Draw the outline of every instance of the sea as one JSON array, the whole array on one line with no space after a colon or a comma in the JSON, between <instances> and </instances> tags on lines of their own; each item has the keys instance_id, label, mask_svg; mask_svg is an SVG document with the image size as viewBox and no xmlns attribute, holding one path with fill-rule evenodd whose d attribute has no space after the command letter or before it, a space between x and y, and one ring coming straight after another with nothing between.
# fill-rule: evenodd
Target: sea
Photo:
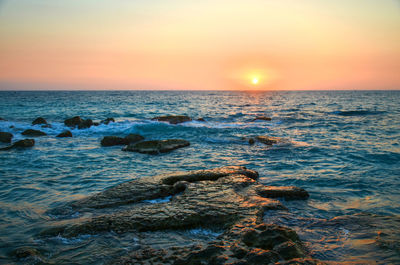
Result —
<instances>
[{"instance_id":1,"label":"sea","mask_svg":"<svg viewBox=\"0 0 400 265\"><path fill-rule=\"evenodd\" d=\"M26 149L16 149L0 152L0 264L105 264L146 244L157 249L173 245L188 245L214 239L222 232L217 229L198 229L137 234L133 233L119 234L112 232L94 235L83 235L73 238L38 236L41 230L58 222L62 222L61 217L49 214L49 210L69 202L104 190L117 184L141 177L179 171L206 169L230 165L240 165L259 172L260 182L266 185L285 186L292 185L302 187L310 193L309 200L283 201L288 211L266 211L263 221L290 227L298 233L312 257L324 261L358 264L400 264L400 91L0 91L0 131L13 133L13 141L26 138L20 133L29 128L44 131L48 136L35 137L35 147ZM153 155L121 151L122 146L102 147L99 142L107 135L124 136L131 133L142 134L147 140L179 138L190 141L190 146L167 153ZM72 129L73 138L58 138L54 136L67 129L63 122L65 118L77 116L98 121L113 117L116 121L84 129ZM194 120L176 125L150 120L159 115L188 115ZM38 249L42 255L38 258L16 259L12 254L15 249L27 246ZM284 138L283 142L270 146L259 143L250 146L246 138L260 135ZM52 127L31 124L37 117L44 117ZM86 217L76 211L69 221ZM272 117L270 121L253 119L258 116ZM163 201L152 200L147 203L159 203ZM0 147L8 146L2 142Z\"/></svg>"}]
</instances>

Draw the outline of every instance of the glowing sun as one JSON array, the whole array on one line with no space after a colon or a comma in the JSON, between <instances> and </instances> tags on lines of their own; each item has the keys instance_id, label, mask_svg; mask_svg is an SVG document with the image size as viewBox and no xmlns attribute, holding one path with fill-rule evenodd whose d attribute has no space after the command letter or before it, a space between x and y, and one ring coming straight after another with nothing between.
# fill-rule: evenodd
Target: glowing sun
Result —
<instances>
[{"instance_id":1,"label":"glowing sun","mask_svg":"<svg viewBox=\"0 0 400 265\"><path fill-rule=\"evenodd\" d=\"M259 82L259 78L257 77L253 77L252 81L251 81L253 85L257 85Z\"/></svg>"}]
</instances>

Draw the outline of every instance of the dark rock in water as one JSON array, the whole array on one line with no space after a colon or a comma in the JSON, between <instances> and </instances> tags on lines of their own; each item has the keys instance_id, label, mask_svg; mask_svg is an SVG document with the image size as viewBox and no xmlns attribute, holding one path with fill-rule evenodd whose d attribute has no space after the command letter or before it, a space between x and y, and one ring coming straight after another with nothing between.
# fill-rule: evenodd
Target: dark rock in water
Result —
<instances>
[{"instance_id":1,"label":"dark rock in water","mask_svg":"<svg viewBox=\"0 0 400 265\"><path fill-rule=\"evenodd\" d=\"M93 126L99 126L101 124L98 122L93 122Z\"/></svg>"},{"instance_id":2,"label":"dark rock in water","mask_svg":"<svg viewBox=\"0 0 400 265\"><path fill-rule=\"evenodd\" d=\"M160 116L152 118L152 120L154 120L168 122L171 124L176 124L191 121L193 120L189 117L184 115L168 115L166 116Z\"/></svg>"},{"instance_id":3,"label":"dark rock in water","mask_svg":"<svg viewBox=\"0 0 400 265\"><path fill-rule=\"evenodd\" d=\"M196 121L205 122L205 119L203 118L200 118L196 119Z\"/></svg>"},{"instance_id":4,"label":"dark rock in water","mask_svg":"<svg viewBox=\"0 0 400 265\"><path fill-rule=\"evenodd\" d=\"M51 124L45 124L40 127L44 128L52 128Z\"/></svg>"},{"instance_id":5,"label":"dark rock in water","mask_svg":"<svg viewBox=\"0 0 400 265\"><path fill-rule=\"evenodd\" d=\"M84 120L78 125L78 129L84 129L89 128L93 125L93 121L91 119L87 119L85 120Z\"/></svg>"},{"instance_id":6,"label":"dark rock in water","mask_svg":"<svg viewBox=\"0 0 400 265\"><path fill-rule=\"evenodd\" d=\"M269 117L265 116L258 116L251 121L253 121L260 120L269 121L273 120Z\"/></svg>"},{"instance_id":7,"label":"dark rock in water","mask_svg":"<svg viewBox=\"0 0 400 265\"><path fill-rule=\"evenodd\" d=\"M264 197L271 198L276 198L281 197L287 199L306 199L310 196L309 195L307 191L301 188L293 186L288 186L284 187L267 187L261 191L260 190L260 195Z\"/></svg>"},{"instance_id":8,"label":"dark rock in water","mask_svg":"<svg viewBox=\"0 0 400 265\"><path fill-rule=\"evenodd\" d=\"M0 121L7 121L5 119L0 117Z\"/></svg>"},{"instance_id":9,"label":"dark rock in water","mask_svg":"<svg viewBox=\"0 0 400 265\"><path fill-rule=\"evenodd\" d=\"M43 124L47 124L47 122L44 118L40 117L36 118L32 123L32 125Z\"/></svg>"},{"instance_id":10,"label":"dark rock in water","mask_svg":"<svg viewBox=\"0 0 400 265\"><path fill-rule=\"evenodd\" d=\"M64 122L64 124L69 127L75 127L82 123L84 121L79 117L81 116L75 116L75 117L67 119Z\"/></svg>"},{"instance_id":11,"label":"dark rock in water","mask_svg":"<svg viewBox=\"0 0 400 265\"><path fill-rule=\"evenodd\" d=\"M0 149L0 151L11 150L9 149L18 148L22 148L33 147L35 143L34 139L25 139L16 142L10 146L3 148Z\"/></svg>"},{"instance_id":12,"label":"dark rock in water","mask_svg":"<svg viewBox=\"0 0 400 265\"><path fill-rule=\"evenodd\" d=\"M250 145L256 144L255 143L255 142L254 138L250 138L248 141Z\"/></svg>"},{"instance_id":13,"label":"dark rock in water","mask_svg":"<svg viewBox=\"0 0 400 265\"><path fill-rule=\"evenodd\" d=\"M138 134L130 134L125 137L124 138L116 136L105 136L101 141L101 145L104 146L126 145L130 145L129 144L138 142L144 139L144 137Z\"/></svg>"},{"instance_id":14,"label":"dark rock in water","mask_svg":"<svg viewBox=\"0 0 400 265\"><path fill-rule=\"evenodd\" d=\"M10 128L14 128L16 127L12 125L10 126L8 127Z\"/></svg>"},{"instance_id":15,"label":"dark rock in water","mask_svg":"<svg viewBox=\"0 0 400 265\"><path fill-rule=\"evenodd\" d=\"M180 148L185 147L190 145L190 142L180 139L169 139L167 140L158 140L144 141L137 143L133 144L129 144L127 147L122 150L125 151L130 151L142 153L153 154L163 153L171 151Z\"/></svg>"},{"instance_id":16,"label":"dark rock in water","mask_svg":"<svg viewBox=\"0 0 400 265\"><path fill-rule=\"evenodd\" d=\"M270 146L274 144L287 142L288 141L282 138L277 137L263 136L257 136L253 138L248 138L248 141L250 145L252 145L256 142L258 142L262 143L266 145L270 145ZM245 137L244 139L246 139Z\"/></svg>"},{"instance_id":17,"label":"dark rock in water","mask_svg":"<svg viewBox=\"0 0 400 265\"><path fill-rule=\"evenodd\" d=\"M0 142L9 143L10 143L12 138L13 138L13 135L11 133L7 132L0 132Z\"/></svg>"},{"instance_id":18,"label":"dark rock in water","mask_svg":"<svg viewBox=\"0 0 400 265\"><path fill-rule=\"evenodd\" d=\"M102 124L106 124L107 125L111 122L115 122L114 118L108 118L106 119L101 121L100 123Z\"/></svg>"},{"instance_id":19,"label":"dark rock in water","mask_svg":"<svg viewBox=\"0 0 400 265\"><path fill-rule=\"evenodd\" d=\"M127 140L124 138L116 136L105 136L101 141L101 145L104 146L111 146L120 145L124 145L128 144Z\"/></svg>"},{"instance_id":20,"label":"dark rock in water","mask_svg":"<svg viewBox=\"0 0 400 265\"><path fill-rule=\"evenodd\" d=\"M225 230L215 241L187 247L180 246L163 249L142 248L114 261L113 264L272 264L278 262L292 261L286 264L318 264L315 260L308 257L303 245L294 230L280 226L263 223L264 211L285 209L281 202L264 196L267 190L279 189L286 190L285 196L292 197L293 188L280 188L264 186L257 181L258 173L244 167L232 166L206 170L201 170L166 174L150 177L143 177L117 185L109 189L80 200L72 202L65 206L60 207L59 211L104 211L104 213L88 219L78 220L67 225L61 221L59 226L54 226L41 232L42 236L60 235L66 237L72 237L82 234L92 234L102 232L113 231L119 233L131 232L173 230L196 228L219 228ZM154 204L145 204L140 202L173 195L171 201Z\"/></svg>"},{"instance_id":21,"label":"dark rock in water","mask_svg":"<svg viewBox=\"0 0 400 265\"><path fill-rule=\"evenodd\" d=\"M25 259L31 257L36 258L34 257L39 257L41 256L40 252L36 249L31 247L19 247L11 252L11 255L18 259Z\"/></svg>"},{"instance_id":22,"label":"dark rock in water","mask_svg":"<svg viewBox=\"0 0 400 265\"><path fill-rule=\"evenodd\" d=\"M43 136L47 135L47 134L41 131L32 129L28 129L21 133L22 135L31 136Z\"/></svg>"},{"instance_id":23,"label":"dark rock in water","mask_svg":"<svg viewBox=\"0 0 400 265\"><path fill-rule=\"evenodd\" d=\"M55 137L71 137L73 136L71 132L72 131L66 130L62 132Z\"/></svg>"},{"instance_id":24,"label":"dark rock in water","mask_svg":"<svg viewBox=\"0 0 400 265\"><path fill-rule=\"evenodd\" d=\"M144 137L138 134L130 134L125 137L125 138L128 143L126 144L130 144L138 142L144 140Z\"/></svg>"}]
</instances>

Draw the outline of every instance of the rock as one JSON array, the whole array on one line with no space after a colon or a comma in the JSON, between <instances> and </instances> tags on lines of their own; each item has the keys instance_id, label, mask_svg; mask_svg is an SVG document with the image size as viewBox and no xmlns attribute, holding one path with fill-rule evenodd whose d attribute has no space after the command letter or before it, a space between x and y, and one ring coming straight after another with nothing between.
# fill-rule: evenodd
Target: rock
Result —
<instances>
[{"instance_id":1,"label":"rock","mask_svg":"<svg viewBox=\"0 0 400 265\"><path fill-rule=\"evenodd\" d=\"M98 122L93 122L93 126L99 126L101 124Z\"/></svg>"},{"instance_id":2,"label":"rock","mask_svg":"<svg viewBox=\"0 0 400 265\"><path fill-rule=\"evenodd\" d=\"M78 125L78 129L84 129L89 128L93 125L93 121L91 119L87 119L85 120L84 120Z\"/></svg>"},{"instance_id":3,"label":"rock","mask_svg":"<svg viewBox=\"0 0 400 265\"><path fill-rule=\"evenodd\" d=\"M252 138L251 137L248 141L250 145L251 145L255 144L255 140Z\"/></svg>"},{"instance_id":4,"label":"rock","mask_svg":"<svg viewBox=\"0 0 400 265\"><path fill-rule=\"evenodd\" d=\"M130 144L134 143L144 140L144 137L138 134L130 134L125 137L125 138L129 145Z\"/></svg>"},{"instance_id":5,"label":"rock","mask_svg":"<svg viewBox=\"0 0 400 265\"><path fill-rule=\"evenodd\" d=\"M164 122L168 122L171 124L177 124L190 121L193 120L189 117L184 115L168 115L166 116L160 116L152 118L152 120L162 121Z\"/></svg>"},{"instance_id":6,"label":"rock","mask_svg":"<svg viewBox=\"0 0 400 265\"><path fill-rule=\"evenodd\" d=\"M274 144L287 142L288 141L282 138L277 137L263 136L257 136L253 138L248 138L248 141L250 145L252 145L256 142L258 142L263 143L263 144L272 146ZM245 137L244 139L246 139Z\"/></svg>"},{"instance_id":7,"label":"rock","mask_svg":"<svg viewBox=\"0 0 400 265\"><path fill-rule=\"evenodd\" d=\"M41 236L49 236L60 235L66 237L74 237L80 234L91 234L112 231L117 233L189 229L194 228L221 228L223 233L211 242L186 247L178 246L162 249L143 247L113 261L113 264L272 264L277 262L314 260L308 257L303 245L295 231L281 226L263 223L264 211L286 209L280 201L265 197L261 191L268 189L280 189L275 187L267 187L258 182L258 172L243 167L231 166L207 170L201 170L166 174L150 177L141 177L118 185L83 199L69 203L52 211L68 213L92 211L94 217L86 219L77 219L69 224L59 220L51 221L60 223L42 231ZM173 196L168 202L151 204L142 203L148 200L165 197ZM292 193L294 189L287 189L287 194Z\"/></svg>"},{"instance_id":8,"label":"rock","mask_svg":"<svg viewBox=\"0 0 400 265\"><path fill-rule=\"evenodd\" d=\"M21 133L22 135L31 136L43 136L47 135L47 134L41 131L32 129L28 129L26 130Z\"/></svg>"},{"instance_id":9,"label":"rock","mask_svg":"<svg viewBox=\"0 0 400 265\"><path fill-rule=\"evenodd\" d=\"M203 118L199 118L197 119L196 120L196 121L203 122L205 122L205 119Z\"/></svg>"},{"instance_id":10,"label":"rock","mask_svg":"<svg viewBox=\"0 0 400 265\"><path fill-rule=\"evenodd\" d=\"M13 135L11 133L7 132L0 132L0 142L9 143L10 143L12 138L13 138Z\"/></svg>"},{"instance_id":11,"label":"rock","mask_svg":"<svg viewBox=\"0 0 400 265\"><path fill-rule=\"evenodd\" d=\"M18 259L25 259L29 257L40 257L41 255L39 251L37 249L30 247L24 246L26 247L20 247L16 249L11 252L11 255L17 258Z\"/></svg>"},{"instance_id":12,"label":"rock","mask_svg":"<svg viewBox=\"0 0 400 265\"><path fill-rule=\"evenodd\" d=\"M102 124L106 124L107 125L111 122L115 122L114 118L106 118L106 119L101 121L100 123Z\"/></svg>"},{"instance_id":13,"label":"rock","mask_svg":"<svg viewBox=\"0 0 400 265\"><path fill-rule=\"evenodd\" d=\"M5 119L0 117L0 121L7 121Z\"/></svg>"},{"instance_id":14,"label":"rock","mask_svg":"<svg viewBox=\"0 0 400 265\"><path fill-rule=\"evenodd\" d=\"M125 145L129 144L126 139L121 137L115 136L105 136L101 141L101 145L104 146L110 146L121 145Z\"/></svg>"},{"instance_id":15,"label":"rock","mask_svg":"<svg viewBox=\"0 0 400 265\"><path fill-rule=\"evenodd\" d=\"M188 146L190 145L190 142L180 139L169 139L167 140L158 140L144 141L137 143L133 144L129 144L126 148L123 149L123 151L129 151L150 154L157 154L162 153L169 152L176 149Z\"/></svg>"},{"instance_id":16,"label":"rock","mask_svg":"<svg viewBox=\"0 0 400 265\"><path fill-rule=\"evenodd\" d=\"M278 197L285 198L286 200L297 199L306 199L310 196L309 195L307 191L301 188L293 186L282 186L278 187L265 187L261 190L258 191L259 194L264 197L271 198L280 198Z\"/></svg>"},{"instance_id":17,"label":"rock","mask_svg":"<svg viewBox=\"0 0 400 265\"><path fill-rule=\"evenodd\" d=\"M35 143L34 139L25 139L16 142L10 146L3 148L0 149L0 151L11 150L9 149L18 148L24 148L33 147Z\"/></svg>"},{"instance_id":18,"label":"rock","mask_svg":"<svg viewBox=\"0 0 400 265\"><path fill-rule=\"evenodd\" d=\"M71 137L73 136L71 132L72 131L66 130L62 132L55 137Z\"/></svg>"},{"instance_id":19,"label":"rock","mask_svg":"<svg viewBox=\"0 0 400 265\"><path fill-rule=\"evenodd\" d=\"M144 137L138 134L130 134L125 137L124 138L116 136L105 136L101 141L101 145L104 146L126 145L128 145L132 143L135 143L144 139Z\"/></svg>"},{"instance_id":20,"label":"rock","mask_svg":"<svg viewBox=\"0 0 400 265\"><path fill-rule=\"evenodd\" d=\"M42 128L52 128L51 124L45 124L40 127Z\"/></svg>"},{"instance_id":21,"label":"rock","mask_svg":"<svg viewBox=\"0 0 400 265\"><path fill-rule=\"evenodd\" d=\"M10 128L14 128L16 127L12 125L10 126L8 127Z\"/></svg>"},{"instance_id":22,"label":"rock","mask_svg":"<svg viewBox=\"0 0 400 265\"><path fill-rule=\"evenodd\" d=\"M47 122L44 118L40 117L36 118L32 123L32 125L43 124L47 124Z\"/></svg>"},{"instance_id":23,"label":"rock","mask_svg":"<svg viewBox=\"0 0 400 265\"><path fill-rule=\"evenodd\" d=\"M78 127L78 129L84 129L89 128L93 125L93 121L90 119L84 120L79 116L75 116L75 117L67 119L64 122L65 125L72 128Z\"/></svg>"},{"instance_id":24,"label":"rock","mask_svg":"<svg viewBox=\"0 0 400 265\"><path fill-rule=\"evenodd\" d=\"M69 127L75 127L82 123L84 121L79 117L81 116L75 116L75 117L67 119L64 122L64 124Z\"/></svg>"},{"instance_id":25,"label":"rock","mask_svg":"<svg viewBox=\"0 0 400 265\"><path fill-rule=\"evenodd\" d=\"M258 116L251 121L261 120L266 121L271 121L272 119L270 117L264 116Z\"/></svg>"}]
</instances>

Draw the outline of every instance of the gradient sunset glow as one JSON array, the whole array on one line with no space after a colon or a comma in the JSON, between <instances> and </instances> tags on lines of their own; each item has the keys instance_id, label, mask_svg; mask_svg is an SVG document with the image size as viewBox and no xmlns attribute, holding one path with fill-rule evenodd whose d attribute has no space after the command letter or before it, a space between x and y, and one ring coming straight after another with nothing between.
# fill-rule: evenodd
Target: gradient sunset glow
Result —
<instances>
[{"instance_id":1,"label":"gradient sunset glow","mask_svg":"<svg viewBox=\"0 0 400 265\"><path fill-rule=\"evenodd\" d=\"M308 0L299 1L291 0L270 1L266 0L232 1L157 1L100 0L36 1L30 0L0 1L0 89L170 89L239 90L248 89L273 90L326 89L400 89L400 2L393 0L340 0L336 1Z\"/></svg>"}]
</instances>

